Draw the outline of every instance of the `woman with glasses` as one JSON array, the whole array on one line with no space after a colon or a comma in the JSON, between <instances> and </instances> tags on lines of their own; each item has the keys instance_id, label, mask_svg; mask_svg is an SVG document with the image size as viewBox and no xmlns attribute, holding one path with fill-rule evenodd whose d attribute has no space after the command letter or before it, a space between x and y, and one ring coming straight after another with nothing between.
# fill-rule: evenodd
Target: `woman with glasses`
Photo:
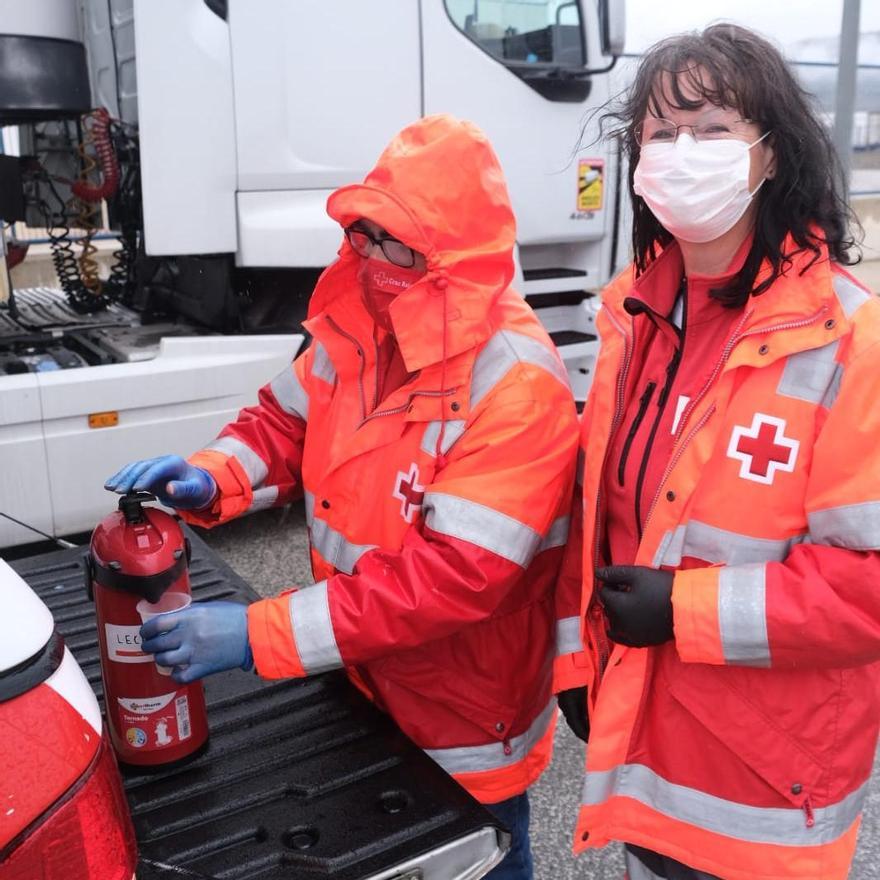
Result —
<instances>
[{"instance_id":1,"label":"woman with glasses","mask_svg":"<svg viewBox=\"0 0 880 880\"><path fill-rule=\"evenodd\" d=\"M305 497L315 583L248 607L214 601L156 619L142 628L143 646L181 682L251 662L265 678L306 676L345 666L351 678L424 750L500 818L513 834L510 852L490 875L495 880L525 880L532 877L527 790L550 761L556 704L551 692L554 645L553 587L566 538L577 445L576 413L565 370L553 344L522 297L512 288L515 223L500 166L485 136L471 124L439 115L419 121L396 136L362 184L344 187L330 197L327 210L345 231L338 260L322 274L311 299L306 327L314 338L310 347L259 393L259 401L188 462L171 456L130 465L107 482L113 491L150 490L196 524L212 526L249 511Z\"/></svg>"},{"instance_id":2,"label":"woman with glasses","mask_svg":"<svg viewBox=\"0 0 880 880\"><path fill-rule=\"evenodd\" d=\"M583 420L584 475L558 597L558 653L555 685L570 726L589 743L575 850L623 840L629 879L842 880L847 876L877 741L880 622L880 304L842 266L854 262L838 163L825 131L779 52L755 33L730 25L718 26L663 41L645 55L621 107L610 111L630 157L634 263L604 291L598 324L602 346Z\"/></svg>"}]
</instances>

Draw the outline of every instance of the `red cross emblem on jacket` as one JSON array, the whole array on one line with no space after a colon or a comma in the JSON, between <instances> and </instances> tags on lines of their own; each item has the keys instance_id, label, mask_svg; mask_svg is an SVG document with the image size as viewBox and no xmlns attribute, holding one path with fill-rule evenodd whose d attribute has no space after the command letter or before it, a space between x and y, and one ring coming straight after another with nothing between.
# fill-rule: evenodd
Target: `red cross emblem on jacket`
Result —
<instances>
[{"instance_id":1,"label":"red cross emblem on jacket","mask_svg":"<svg viewBox=\"0 0 880 880\"><path fill-rule=\"evenodd\" d=\"M756 412L750 428L734 426L727 452L728 456L741 462L739 473L740 478L771 485L777 471L790 472L794 470L800 441L785 436L786 423L783 419Z\"/></svg>"},{"instance_id":2,"label":"red cross emblem on jacket","mask_svg":"<svg viewBox=\"0 0 880 880\"><path fill-rule=\"evenodd\" d=\"M396 485L392 495L401 501L401 516L408 522L412 522L416 512L421 508L424 497L424 486L418 483L419 472L416 464L412 463L408 473L398 472Z\"/></svg>"}]
</instances>

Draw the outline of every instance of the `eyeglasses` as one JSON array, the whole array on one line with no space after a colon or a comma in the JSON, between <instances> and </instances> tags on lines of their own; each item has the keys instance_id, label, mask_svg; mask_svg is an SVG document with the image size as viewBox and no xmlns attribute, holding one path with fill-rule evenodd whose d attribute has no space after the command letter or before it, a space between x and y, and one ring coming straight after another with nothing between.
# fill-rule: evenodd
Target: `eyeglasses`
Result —
<instances>
[{"instance_id":1,"label":"eyeglasses","mask_svg":"<svg viewBox=\"0 0 880 880\"><path fill-rule=\"evenodd\" d=\"M407 268L412 267L415 263L416 252L399 240L389 236L381 237L376 237L362 228L354 226L345 227L344 233L352 248L360 256L366 258L370 256L374 247L378 245L389 262L400 267Z\"/></svg>"},{"instance_id":2,"label":"eyeglasses","mask_svg":"<svg viewBox=\"0 0 880 880\"><path fill-rule=\"evenodd\" d=\"M730 139L749 140L753 132L748 131L748 126L754 125L752 120L744 119L726 120L717 118L703 121L693 124L677 124L669 120L658 117L648 117L635 128L635 137L640 146L658 143L673 143L677 138L680 129L686 128L690 130L695 142Z\"/></svg>"}]
</instances>

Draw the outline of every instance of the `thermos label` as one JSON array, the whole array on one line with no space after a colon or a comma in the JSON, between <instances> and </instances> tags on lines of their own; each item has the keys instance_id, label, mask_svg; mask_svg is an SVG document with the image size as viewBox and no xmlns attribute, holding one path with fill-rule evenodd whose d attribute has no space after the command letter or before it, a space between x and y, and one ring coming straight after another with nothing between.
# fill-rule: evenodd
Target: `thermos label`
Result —
<instances>
[{"instance_id":1,"label":"thermos label","mask_svg":"<svg viewBox=\"0 0 880 880\"><path fill-rule=\"evenodd\" d=\"M151 663L154 659L152 655L144 653L141 649L140 626L126 626L104 623L108 655L109 660L122 663Z\"/></svg>"},{"instance_id":2,"label":"thermos label","mask_svg":"<svg viewBox=\"0 0 880 880\"><path fill-rule=\"evenodd\" d=\"M176 691L172 693L153 697L135 698L118 698L119 704L126 710L131 713L145 715L149 715L162 709L169 704L176 694Z\"/></svg>"},{"instance_id":3,"label":"thermos label","mask_svg":"<svg viewBox=\"0 0 880 880\"><path fill-rule=\"evenodd\" d=\"M178 745L192 736L189 702L185 691L175 691L167 694L143 698L122 697L117 698L116 713L118 727L128 746L148 752Z\"/></svg>"}]
</instances>

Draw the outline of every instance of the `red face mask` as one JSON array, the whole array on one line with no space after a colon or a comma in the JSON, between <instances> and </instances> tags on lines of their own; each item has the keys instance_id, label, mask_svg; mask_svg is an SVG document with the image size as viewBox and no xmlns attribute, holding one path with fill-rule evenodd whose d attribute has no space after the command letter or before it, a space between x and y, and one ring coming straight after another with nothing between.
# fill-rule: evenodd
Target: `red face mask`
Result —
<instances>
[{"instance_id":1,"label":"red face mask","mask_svg":"<svg viewBox=\"0 0 880 880\"><path fill-rule=\"evenodd\" d=\"M394 298L417 282L425 273L414 268L406 268L382 261L364 258L358 271L358 279L362 286L364 306L379 326L391 333L392 327L389 312L389 307Z\"/></svg>"}]
</instances>

